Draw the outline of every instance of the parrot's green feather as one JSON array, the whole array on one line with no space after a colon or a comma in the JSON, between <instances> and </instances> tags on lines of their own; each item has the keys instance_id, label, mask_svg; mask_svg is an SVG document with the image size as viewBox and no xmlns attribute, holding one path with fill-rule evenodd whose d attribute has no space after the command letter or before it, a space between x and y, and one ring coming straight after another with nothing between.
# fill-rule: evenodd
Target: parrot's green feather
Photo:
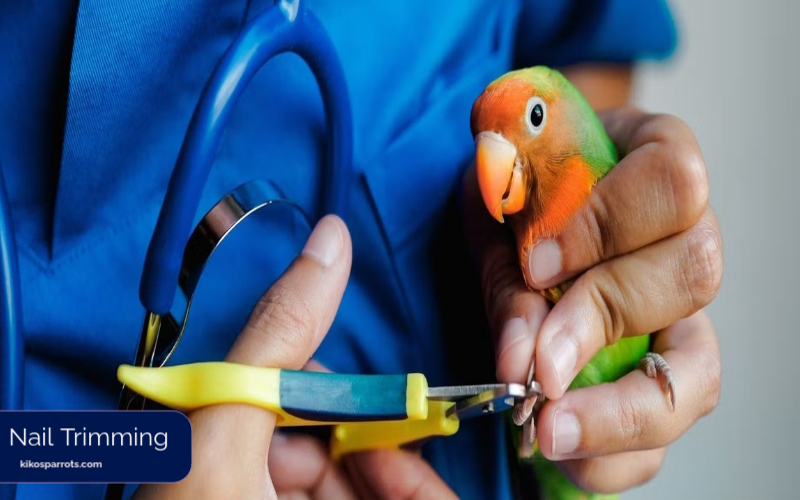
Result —
<instances>
[{"instance_id":1,"label":"parrot's green feather","mask_svg":"<svg viewBox=\"0 0 800 500\"><path fill-rule=\"evenodd\" d=\"M524 72L526 77L542 94L559 98L561 103L571 111L564 114L574 121L577 145L581 155L597 179L603 178L619 161L617 150L594 111L579 91L559 71L539 66L513 72L503 76L499 80ZM600 350L580 372L568 388L572 390L603 383L613 382L635 369L638 363L649 351L650 335L623 338L616 343ZM616 499L619 495L606 495L592 494L581 490L570 481L553 462L548 461L538 450L533 456L521 461L533 463L545 500L605 500ZM542 293L553 302L557 302L573 282L569 281ZM514 430L515 445L519 451L521 437L519 427L514 426L509 417L509 424Z\"/></svg>"},{"instance_id":2,"label":"parrot's green feather","mask_svg":"<svg viewBox=\"0 0 800 500\"><path fill-rule=\"evenodd\" d=\"M649 335L622 338L614 344L601 349L575 378L569 388L576 389L606 382L613 382L635 369L640 359L646 355L649 349Z\"/></svg>"},{"instance_id":3,"label":"parrot's green feather","mask_svg":"<svg viewBox=\"0 0 800 500\"><path fill-rule=\"evenodd\" d=\"M574 110L572 116L580 117L575 125L577 129L579 147L581 155L592 170L594 175L599 179L608 173L618 162L618 153L610 137L606 134L602 123L591 106L580 92L559 72L553 70L553 78L557 79L562 90L562 98L572 106Z\"/></svg>"}]
</instances>

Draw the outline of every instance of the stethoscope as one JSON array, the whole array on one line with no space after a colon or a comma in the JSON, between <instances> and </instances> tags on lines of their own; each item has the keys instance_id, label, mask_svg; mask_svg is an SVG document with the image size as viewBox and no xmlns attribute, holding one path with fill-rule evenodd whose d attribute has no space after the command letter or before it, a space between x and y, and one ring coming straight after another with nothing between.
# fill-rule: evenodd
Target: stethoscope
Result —
<instances>
[{"instance_id":1,"label":"stethoscope","mask_svg":"<svg viewBox=\"0 0 800 500\"><path fill-rule=\"evenodd\" d=\"M283 196L279 187L268 181L258 180L243 184L226 195L192 228L203 190L223 134L237 100L260 68L279 53L293 52L303 58L314 74L322 94L328 130L326 167L323 171L321 215L331 213L344 216L352 172L352 122L349 96L343 70L331 41L321 23L305 5L304 0L276 0L273 5L244 26L216 66L205 86L191 120L172 174L147 254L140 284L140 300L146 312L134 362L136 366L161 367L168 361L182 336L195 288L207 261L225 238L247 217L259 210L277 204L286 204L300 211L310 229L311 222L301 208ZM0 299L0 410L19 410L23 408L24 344L18 264L9 204L3 178L0 171L0 271L2 278ZM146 400L123 387L118 408L126 410L144 409ZM16 484L1 484L0 500L11 500L16 496ZM108 485L105 500L120 499L125 485Z\"/></svg>"}]
</instances>

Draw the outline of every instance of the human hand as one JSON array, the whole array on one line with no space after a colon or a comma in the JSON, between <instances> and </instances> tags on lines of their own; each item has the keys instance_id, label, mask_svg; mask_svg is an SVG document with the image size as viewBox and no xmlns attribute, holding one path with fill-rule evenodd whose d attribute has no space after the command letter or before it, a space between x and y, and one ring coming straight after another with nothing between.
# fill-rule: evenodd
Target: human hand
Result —
<instances>
[{"instance_id":1,"label":"human hand","mask_svg":"<svg viewBox=\"0 0 800 500\"><path fill-rule=\"evenodd\" d=\"M264 499L280 498L348 500L359 498L395 500L451 499L456 497L423 459L412 452L392 450L361 453L346 457L347 471L332 462L325 447L314 438L305 436L286 436L275 432L276 414L253 406L228 404L203 408L188 414L193 430L191 471L183 481L172 484L142 485L134 498L209 499L229 498ZM309 360L332 324L349 276L352 254L349 232L343 222L335 216L327 216L318 223L302 252L280 279L262 297L226 358L227 362L292 369L309 368Z\"/></svg>"},{"instance_id":2,"label":"human hand","mask_svg":"<svg viewBox=\"0 0 800 500\"><path fill-rule=\"evenodd\" d=\"M650 480L659 471L668 446L716 406L720 394L721 362L715 330L703 309L717 294L722 278L722 243L717 219L708 205L707 172L696 139L686 124L671 116L646 114L633 109L618 109L599 114L623 160L599 182L585 204L555 239L538 242L527 256L519 257L510 230L500 225L486 212L472 168L465 178L466 223L474 257L480 268L486 312L495 340L498 380L525 383L531 361L535 361L535 374L549 400L538 415L537 434L541 452L556 462L581 489L599 492L618 492ZM638 369L613 383L566 392L565 389L587 362L603 347L621 338L655 332L653 350L663 355L674 372L678 402L674 413L660 386ZM545 289L581 275L552 309L537 290Z\"/></svg>"}]
</instances>

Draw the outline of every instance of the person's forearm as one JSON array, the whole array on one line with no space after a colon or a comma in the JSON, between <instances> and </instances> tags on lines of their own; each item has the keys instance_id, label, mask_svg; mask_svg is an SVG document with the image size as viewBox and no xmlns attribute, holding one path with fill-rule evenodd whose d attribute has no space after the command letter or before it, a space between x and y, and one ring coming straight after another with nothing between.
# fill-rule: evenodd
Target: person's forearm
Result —
<instances>
[{"instance_id":1,"label":"person's forearm","mask_svg":"<svg viewBox=\"0 0 800 500\"><path fill-rule=\"evenodd\" d=\"M562 72L578 89L596 111L627 105L632 95L633 71L633 65L586 63L562 68Z\"/></svg>"}]
</instances>

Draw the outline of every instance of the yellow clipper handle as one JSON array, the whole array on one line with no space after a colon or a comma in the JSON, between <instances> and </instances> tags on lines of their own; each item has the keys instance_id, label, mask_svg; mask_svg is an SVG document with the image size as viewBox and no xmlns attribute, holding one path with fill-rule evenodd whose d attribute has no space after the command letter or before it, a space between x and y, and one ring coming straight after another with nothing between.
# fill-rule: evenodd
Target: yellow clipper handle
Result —
<instances>
[{"instance_id":1,"label":"yellow clipper handle","mask_svg":"<svg viewBox=\"0 0 800 500\"><path fill-rule=\"evenodd\" d=\"M446 411L454 403L429 401L427 397L427 379L421 374L395 375L359 375L285 370L221 362L207 362L160 368L146 368L123 365L118 368L118 379L134 391L162 405L182 411L188 411L211 405L231 403L248 404L270 410L278 415L277 425L281 427L339 424L333 432L332 454L337 458L346 453L382 448L394 448L430 437L451 435L458 430L459 422L446 416Z\"/></svg>"},{"instance_id":2,"label":"yellow clipper handle","mask_svg":"<svg viewBox=\"0 0 800 500\"><path fill-rule=\"evenodd\" d=\"M456 433L459 428L459 419L447 417L446 412L455 403L438 401L429 401L427 417L423 420L415 420L364 422L337 425L332 434L331 447L331 456L336 461L348 453L378 449L395 449L425 439L438 436L448 436Z\"/></svg>"}]
</instances>

